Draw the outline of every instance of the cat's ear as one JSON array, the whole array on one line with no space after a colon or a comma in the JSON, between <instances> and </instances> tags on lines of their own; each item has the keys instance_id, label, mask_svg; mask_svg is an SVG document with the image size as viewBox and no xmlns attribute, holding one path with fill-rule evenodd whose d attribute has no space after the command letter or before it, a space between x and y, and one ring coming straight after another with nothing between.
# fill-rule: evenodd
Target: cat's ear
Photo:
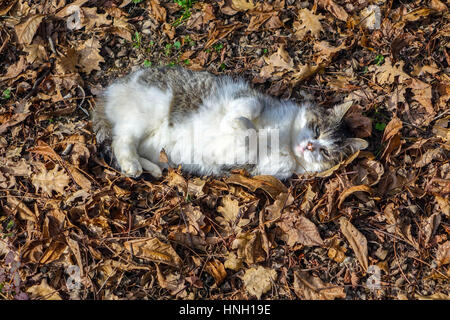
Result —
<instances>
[{"instance_id":1,"label":"cat's ear","mask_svg":"<svg viewBox=\"0 0 450 320\"><path fill-rule=\"evenodd\" d=\"M333 113L335 117L335 119L339 121L341 120L352 105L353 103L353 101L349 101L335 106L333 109Z\"/></svg>"},{"instance_id":2,"label":"cat's ear","mask_svg":"<svg viewBox=\"0 0 450 320\"><path fill-rule=\"evenodd\" d=\"M368 147L368 142L363 139L357 138L350 138L346 139L346 144L352 147L353 150L362 150Z\"/></svg>"}]
</instances>

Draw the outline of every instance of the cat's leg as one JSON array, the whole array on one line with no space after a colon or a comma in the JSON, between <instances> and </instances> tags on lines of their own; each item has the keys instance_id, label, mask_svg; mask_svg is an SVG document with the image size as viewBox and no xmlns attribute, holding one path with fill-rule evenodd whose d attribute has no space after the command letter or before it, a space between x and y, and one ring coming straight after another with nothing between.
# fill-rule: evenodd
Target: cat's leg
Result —
<instances>
[{"instance_id":1,"label":"cat's leg","mask_svg":"<svg viewBox=\"0 0 450 320\"><path fill-rule=\"evenodd\" d=\"M262 104L256 98L252 97L247 97L245 98L240 98L232 100L227 107L226 113L221 123L221 129L226 132L231 131L234 129L239 129L243 130L254 129L254 124L251 122L259 116L262 110Z\"/></svg>"},{"instance_id":2,"label":"cat's leg","mask_svg":"<svg viewBox=\"0 0 450 320\"><path fill-rule=\"evenodd\" d=\"M143 157L139 157L139 161L143 169L149 172L152 176L156 178L160 178L162 175L162 171L160 167L156 164Z\"/></svg>"},{"instance_id":3,"label":"cat's leg","mask_svg":"<svg viewBox=\"0 0 450 320\"><path fill-rule=\"evenodd\" d=\"M142 173L142 166L139 160L136 148L136 138L126 135L113 137L112 147L113 147L114 154L118 162L122 172L126 175L132 177L139 177Z\"/></svg>"}]
</instances>

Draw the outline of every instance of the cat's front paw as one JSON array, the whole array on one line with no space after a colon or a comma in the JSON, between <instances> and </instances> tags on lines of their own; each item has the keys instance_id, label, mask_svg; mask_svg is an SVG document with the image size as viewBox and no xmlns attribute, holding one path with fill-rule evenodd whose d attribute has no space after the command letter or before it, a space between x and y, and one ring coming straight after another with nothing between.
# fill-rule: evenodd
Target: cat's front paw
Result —
<instances>
[{"instance_id":1,"label":"cat's front paw","mask_svg":"<svg viewBox=\"0 0 450 320\"><path fill-rule=\"evenodd\" d=\"M137 159L133 161L131 160L122 161L118 161L121 168L122 173L130 177L136 178L140 176L142 174L143 170L141 165Z\"/></svg>"}]
</instances>

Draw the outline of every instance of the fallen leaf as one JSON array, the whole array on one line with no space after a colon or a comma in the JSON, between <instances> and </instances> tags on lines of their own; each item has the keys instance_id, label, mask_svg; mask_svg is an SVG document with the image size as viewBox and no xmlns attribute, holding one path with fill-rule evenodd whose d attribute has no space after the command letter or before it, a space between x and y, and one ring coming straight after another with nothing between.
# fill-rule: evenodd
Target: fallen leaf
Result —
<instances>
[{"instance_id":1,"label":"fallen leaf","mask_svg":"<svg viewBox=\"0 0 450 320\"><path fill-rule=\"evenodd\" d=\"M98 39L93 37L84 42L78 46L77 50L80 57L78 63L80 67L81 71L85 72L86 74L90 74L94 70L101 70L99 63L104 62L103 57L99 54L101 45Z\"/></svg>"},{"instance_id":2,"label":"fallen leaf","mask_svg":"<svg viewBox=\"0 0 450 320\"><path fill-rule=\"evenodd\" d=\"M55 191L56 193L63 194L64 192L64 188L68 186L70 179L64 170L59 170L59 165L56 165L53 169L49 171L43 166L41 166L38 173L33 175L31 179L32 184L35 186L37 193L40 189L50 197L52 197L52 192Z\"/></svg>"},{"instance_id":3,"label":"fallen leaf","mask_svg":"<svg viewBox=\"0 0 450 320\"><path fill-rule=\"evenodd\" d=\"M324 31L320 22L320 20L325 18L321 14L317 15L313 14L309 9L305 8L299 10L298 15L299 21L294 21L293 25L295 32L295 37L299 40L303 40L308 33L310 32L313 37L318 38L320 33Z\"/></svg>"},{"instance_id":4,"label":"fallen leaf","mask_svg":"<svg viewBox=\"0 0 450 320\"><path fill-rule=\"evenodd\" d=\"M179 266L182 261L170 244L163 243L157 238L146 238L142 239L132 240L124 242L123 247L135 256L153 261L159 262L171 265Z\"/></svg>"},{"instance_id":5,"label":"fallen leaf","mask_svg":"<svg viewBox=\"0 0 450 320\"><path fill-rule=\"evenodd\" d=\"M214 278L216 285L220 285L223 281L227 275L224 265L219 261L219 260L216 259L209 261L205 264L205 271L207 272Z\"/></svg>"},{"instance_id":6,"label":"fallen leaf","mask_svg":"<svg viewBox=\"0 0 450 320\"><path fill-rule=\"evenodd\" d=\"M236 254L233 252L229 252L227 259L226 259L224 264L225 268L237 271L243 268L243 259L238 258Z\"/></svg>"},{"instance_id":7,"label":"fallen leaf","mask_svg":"<svg viewBox=\"0 0 450 320\"><path fill-rule=\"evenodd\" d=\"M356 186L353 186L345 190L340 196L338 202L338 208L341 209L342 204L347 197L356 192L366 192L372 194L373 192L373 190L369 187L365 185L360 185Z\"/></svg>"},{"instance_id":8,"label":"fallen leaf","mask_svg":"<svg viewBox=\"0 0 450 320\"><path fill-rule=\"evenodd\" d=\"M436 254L436 259L435 259L438 266L439 267L448 264L450 264L450 241L446 241L445 243L439 245Z\"/></svg>"},{"instance_id":9,"label":"fallen leaf","mask_svg":"<svg viewBox=\"0 0 450 320\"><path fill-rule=\"evenodd\" d=\"M40 284L34 285L30 287L25 291L30 294L31 299L53 300L62 300L62 299L57 291L48 285L46 278L42 279Z\"/></svg>"},{"instance_id":10,"label":"fallen leaf","mask_svg":"<svg viewBox=\"0 0 450 320\"><path fill-rule=\"evenodd\" d=\"M15 26L15 30L18 40L19 44L30 44L36 32L44 17L45 16L41 14L37 14L37 15L30 16L28 19L21 23Z\"/></svg>"},{"instance_id":11,"label":"fallen leaf","mask_svg":"<svg viewBox=\"0 0 450 320\"><path fill-rule=\"evenodd\" d=\"M162 23L166 22L166 9L160 5L160 0L150 0L149 7L150 11L152 15L158 22Z\"/></svg>"},{"instance_id":12,"label":"fallen leaf","mask_svg":"<svg viewBox=\"0 0 450 320\"><path fill-rule=\"evenodd\" d=\"M292 70L294 66L293 60L292 59L284 48L284 46L280 46L277 51L269 57L264 59L266 63L270 66L275 68L279 68L283 70Z\"/></svg>"},{"instance_id":13,"label":"fallen leaf","mask_svg":"<svg viewBox=\"0 0 450 320\"><path fill-rule=\"evenodd\" d=\"M301 244L307 246L321 246L324 244L322 239L317 229L316 225L304 216L299 214L295 214L291 212L286 212L280 222L275 224L280 227L285 234L284 239L287 243L287 245L292 247L296 244Z\"/></svg>"},{"instance_id":14,"label":"fallen leaf","mask_svg":"<svg viewBox=\"0 0 450 320\"><path fill-rule=\"evenodd\" d=\"M256 230L252 232L243 232L237 235L235 239L232 244L232 249L237 249L237 255L239 259L245 261L249 265L264 261L266 258L266 254L263 248L263 244L260 230Z\"/></svg>"},{"instance_id":15,"label":"fallen leaf","mask_svg":"<svg viewBox=\"0 0 450 320\"><path fill-rule=\"evenodd\" d=\"M239 11L245 11L250 10L255 8L255 3L254 5L253 0L231 0L231 6L234 10Z\"/></svg>"},{"instance_id":16,"label":"fallen leaf","mask_svg":"<svg viewBox=\"0 0 450 320\"><path fill-rule=\"evenodd\" d=\"M19 200L15 197L7 195L7 202L11 207L13 210L18 212L19 213L19 217L23 220L27 220L36 223L37 219L36 214L31 211L23 202Z\"/></svg>"},{"instance_id":17,"label":"fallen leaf","mask_svg":"<svg viewBox=\"0 0 450 320\"><path fill-rule=\"evenodd\" d=\"M251 178L246 177L242 175L236 174L232 174L229 178L225 179L225 183L237 184L245 187L254 192L258 189L264 190L271 198L275 199L280 193L287 192L287 189L283 183L274 177L266 175L255 176Z\"/></svg>"},{"instance_id":18,"label":"fallen leaf","mask_svg":"<svg viewBox=\"0 0 450 320\"><path fill-rule=\"evenodd\" d=\"M339 220L341 231L349 242L350 245L355 253L358 260L365 271L367 270L368 266L368 253L367 240L364 235L355 228L345 217L341 217Z\"/></svg>"},{"instance_id":19,"label":"fallen leaf","mask_svg":"<svg viewBox=\"0 0 450 320\"><path fill-rule=\"evenodd\" d=\"M320 6L331 13L331 14L337 18L342 21L347 21L348 17L348 15L344 8L337 4L332 0L318 0L318 5Z\"/></svg>"},{"instance_id":20,"label":"fallen leaf","mask_svg":"<svg viewBox=\"0 0 450 320\"><path fill-rule=\"evenodd\" d=\"M382 66L378 66L376 69L373 77L376 82L382 85L385 84L392 84L397 78L400 84L411 77L403 71L404 64L403 60L398 62L393 65L390 59L386 57L385 62Z\"/></svg>"},{"instance_id":21,"label":"fallen leaf","mask_svg":"<svg viewBox=\"0 0 450 320\"><path fill-rule=\"evenodd\" d=\"M275 270L262 267L263 266L258 266L246 270L242 278L246 291L250 294L257 297L259 299L261 299L261 296L272 288L272 284L276 281L277 273Z\"/></svg>"},{"instance_id":22,"label":"fallen leaf","mask_svg":"<svg viewBox=\"0 0 450 320\"><path fill-rule=\"evenodd\" d=\"M402 128L402 121L397 117L393 117L386 126L383 133L382 142L385 142L389 140L393 137L398 133L399 133Z\"/></svg>"},{"instance_id":23,"label":"fallen leaf","mask_svg":"<svg viewBox=\"0 0 450 320\"><path fill-rule=\"evenodd\" d=\"M325 283L318 277L313 276L306 272L298 271L294 271L294 291L299 298L303 300L333 300L337 298L345 299L346 295L343 286L335 286Z\"/></svg>"}]
</instances>

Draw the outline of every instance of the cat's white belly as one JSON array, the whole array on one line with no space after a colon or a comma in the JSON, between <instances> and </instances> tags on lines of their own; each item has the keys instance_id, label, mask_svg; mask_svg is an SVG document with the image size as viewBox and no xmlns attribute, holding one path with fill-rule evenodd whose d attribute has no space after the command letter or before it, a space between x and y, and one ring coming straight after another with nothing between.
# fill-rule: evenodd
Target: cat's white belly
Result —
<instances>
[{"instance_id":1,"label":"cat's white belly","mask_svg":"<svg viewBox=\"0 0 450 320\"><path fill-rule=\"evenodd\" d=\"M138 148L138 154L158 164L160 151L164 149L170 160L173 164L181 164L185 170L201 174L219 174L223 165L236 163L235 156L245 152L244 146L239 146L239 141L236 141L236 135L229 133L225 133L220 130L220 117L211 118L206 115L199 114L194 117L187 119L182 123L176 124L176 130L165 121L155 130L148 130L152 133L144 137L141 141Z\"/></svg>"}]
</instances>

